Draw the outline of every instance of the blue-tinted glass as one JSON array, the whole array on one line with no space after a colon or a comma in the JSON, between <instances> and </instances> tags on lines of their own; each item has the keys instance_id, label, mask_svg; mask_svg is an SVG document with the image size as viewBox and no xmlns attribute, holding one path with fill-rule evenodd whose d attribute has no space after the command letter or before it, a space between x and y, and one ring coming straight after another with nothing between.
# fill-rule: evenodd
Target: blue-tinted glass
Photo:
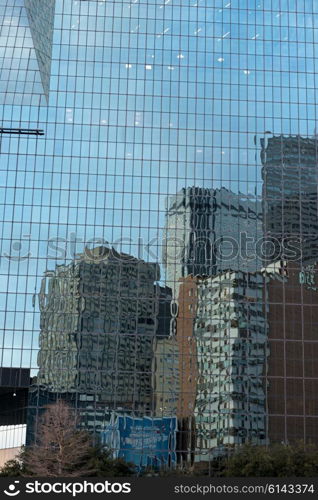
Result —
<instances>
[{"instance_id":1,"label":"blue-tinted glass","mask_svg":"<svg viewBox=\"0 0 318 500\"><path fill-rule=\"evenodd\" d=\"M317 0L214 0L0 0L1 34L0 132L1 186L1 347L4 387L19 389L19 405L27 393L25 377L31 376L28 412L17 409L15 422L0 414L0 425L28 425L28 441L32 441L39 412L48 403L62 397L79 411L82 423L118 455L141 466L190 464L200 468L247 442L261 446L277 442L316 441L318 429L317 310L317 126L316 122Z\"/></svg>"}]
</instances>

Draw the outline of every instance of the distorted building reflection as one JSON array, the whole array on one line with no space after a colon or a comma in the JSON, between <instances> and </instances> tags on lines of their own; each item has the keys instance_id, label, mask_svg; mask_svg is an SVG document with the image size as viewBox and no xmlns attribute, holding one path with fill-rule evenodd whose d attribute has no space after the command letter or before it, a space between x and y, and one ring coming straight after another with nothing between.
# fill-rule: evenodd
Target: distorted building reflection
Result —
<instances>
[{"instance_id":1,"label":"distorted building reflection","mask_svg":"<svg viewBox=\"0 0 318 500\"><path fill-rule=\"evenodd\" d=\"M318 182L317 165L317 136L309 137L279 135L261 139L261 152L263 188L264 237L274 243L276 247L269 260L273 261L283 257L288 260L302 260L306 265L318 261L318 249L317 186Z\"/></svg>"},{"instance_id":2,"label":"distorted building reflection","mask_svg":"<svg viewBox=\"0 0 318 500\"><path fill-rule=\"evenodd\" d=\"M0 332L2 364L6 369L30 369L28 443L44 406L62 397L79 410L82 426L108 436L118 431L123 448L117 455L144 464L172 467L185 461L200 466L248 441L256 444L318 440L317 363L318 168L316 37L317 1L194 1L0 0L1 33L0 128L2 182L0 207L2 227L1 249ZM11 386L3 385L3 426L20 425L24 410L10 423ZM104 235L110 243L75 256L90 241L103 241ZM25 386L14 397L24 406Z\"/></svg>"},{"instance_id":3,"label":"distorted building reflection","mask_svg":"<svg viewBox=\"0 0 318 500\"><path fill-rule=\"evenodd\" d=\"M152 408L152 379L153 345L156 335L169 336L163 329L170 324L166 318L169 289L156 284L160 276L158 264L147 263L141 260L105 247L99 247L85 252L68 266L59 266L42 280L40 299L41 321L38 384L53 392L66 393L94 394L109 408L141 414L149 414Z\"/></svg>"},{"instance_id":4,"label":"distorted building reflection","mask_svg":"<svg viewBox=\"0 0 318 500\"><path fill-rule=\"evenodd\" d=\"M154 410L155 416L175 416L177 411L178 399L180 391L179 378L180 380L179 363L179 349L175 337L168 338L156 338L154 346L153 382L154 396Z\"/></svg>"},{"instance_id":5,"label":"distorted building reflection","mask_svg":"<svg viewBox=\"0 0 318 500\"><path fill-rule=\"evenodd\" d=\"M267 311L268 331L270 355L268 359L267 381L268 435L270 442L280 442L293 443L304 439L308 442L314 442L318 427L318 386L317 379L318 369L316 361L318 354L316 336L318 321L318 269L317 264L313 266L302 266L298 263L283 261L278 263L274 278L270 280L267 286L268 300Z\"/></svg>"},{"instance_id":6,"label":"distorted building reflection","mask_svg":"<svg viewBox=\"0 0 318 500\"><path fill-rule=\"evenodd\" d=\"M174 290L174 296L178 295L179 279L191 275L195 276L202 275L213 276L225 269L240 270L248 272L255 272L261 265L261 261L255 253L251 253L255 248L255 243L262 235L262 203L251 196L233 192L225 188L213 189L208 189L196 187L183 188L183 189L168 199L164 237L163 262L166 272L166 278L168 285Z\"/></svg>"},{"instance_id":7,"label":"distorted building reflection","mask_svg":"<svg viewBox=\"0 0 318 500\"><path fill-rule=\"evenodd\" d=\"M7 104L17 106L47 106L49 96L51 73L51 67L53 43L53 34L55 10L55 0L9 0L1 3L2 30L0 36L0 44L3 49L1 72L0 101L2 105Z\"/></svg>"},{"instance_id":8,"label":"distorted building reflection","mask_svg":"<svg viewBox=\"0 0 318 500\"><path fill-rule=\"evenodd\" d=\"M266 444L265 393L263 377L268 355L267 342L267 326L264 311L264 273L245 273L241 271L227 271L212 277L203 277L198 280L198 307L194 330L197 346L199 376L195 410L196 432L196 461L208 461L222 453L222 449L247 442L262 444Z\"/></svg>"},{"instance_id":9,"label":"distorted building reflection","mask_svg":"<svg viewBox=\"0 0 318 500\"><path fill-rule=\"evenodd\" d=\"M154 410L156 416L176 416L178 422L177 445L177 456L178 462L184 462L193 461L195 442L194 410L195 406L198 374L198 365L194 332L197 304L197 280L193 275L180 279L178 290L179 290L178 303L172 301L170 311L170 337L163 339L159 337L155 340L153 373L154 379Z\"/></svg>"},{"instance_id":10,"label":"distorted building reflection","mask_svg":"<svg viewBox=\"0 0 318 500\"><path fill-rule=\"evenodd\" d=\"M315 440L318 427L317 408L317 362L316 330L318 323L318 292L317 265L318 253L317 180L317 136L305 137L298 135L290 136L278 135L261 138L261 150L263 189L264 237L268 240L276 242L276 254L281 259L271 265L276 267L275 273L267 285L267 314L270 355L268 360L267 381L268 417L268 437L271 442L283 442L290 443L300 440L311 442Z\"/></svg>"},{"instance_id":11,"label":"distorted building reflection","mask_svg":"<svg viewBox=\"0 0 318 500\"><path fill-rule=\"evenodd\" d=\"M232 192L225 188L211 189L192 187L185 188L170 199L166 219L165 234L164 264L169 285L173 291L173 301L172 314L175 327L172 332L179 346L180 368L180 388L178 412L180 432L180 445L182 459L199 463L209 461L223 453L224 449L249 441L259 444L266 443L265 390L263 377L268 356L266 319L264 313L265 273L261 272L263 259L255 253L256 243L262 235L262 204L252 197Z\"/></svg>"},{"instance_id":12,"label":"distorted building reflection","mask_svg":"<svg viewBox=\"0 0 318 500\"><path fill-rule=\"evenodd\" d=\"M195 321L197 313L198 297L198 292L197 277L190 275L185 278L180 278L177 308L175 306L176 316L172 318L175 326L175 335L179 350L180 394L179 392L177 411L179 433L178 434L178 444L177 448L179 452L178 456L179 462L193 462L195 450L195 437L196 431L194 417L194 412L196 399L198 376L198 368L197 347L194 329Z\"/></svg>"}]
</instances>

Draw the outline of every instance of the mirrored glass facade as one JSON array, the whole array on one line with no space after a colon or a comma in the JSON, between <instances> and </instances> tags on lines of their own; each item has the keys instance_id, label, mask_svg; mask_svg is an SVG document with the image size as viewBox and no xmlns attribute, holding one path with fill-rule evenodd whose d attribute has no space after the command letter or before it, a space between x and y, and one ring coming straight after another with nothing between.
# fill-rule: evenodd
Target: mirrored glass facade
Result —
<instances>
[{"instance_id":1,"label":"mirrored glass facade","mask_svg":"<svg viewBox=\"0 0 318 500\"><path fill-rule=\"evenodd\" d=\"M140 466L169 467L187 463L203 470L214 459L230 453L241 444L267 445L274 442L318 441L318 235L317 202L318 143L317 124L318 0L7 0L0 0L0 48L1 290L1 367L8 373L31 376L27 407L13 423L8 421L9 396L23 386L11 378L0 389L6 401L1 419L6 425L27 423L27 442L34 440L38 416L47 403L62 397L79 411L82 425L120 456Z\"/></svg>"}]
</instances>

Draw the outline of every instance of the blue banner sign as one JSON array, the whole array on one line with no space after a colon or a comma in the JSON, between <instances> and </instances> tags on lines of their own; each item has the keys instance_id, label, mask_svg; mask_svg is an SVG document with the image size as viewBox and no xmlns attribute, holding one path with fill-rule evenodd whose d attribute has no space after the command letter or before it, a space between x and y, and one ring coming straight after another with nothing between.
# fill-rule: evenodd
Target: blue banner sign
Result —
<instances>
[{"instance_id":1,"label":"blue banner sign","mask_svg":"<svg viewBox=\"0 0 318 500\"><path fill-rule=\"evenodd\" d=\"M102 434L102 443L108 446L114 450L114 456L133 463L137 466L144 467L161 467L165 465L173 465L176 461L176 443L177 421L177 417L149 418L150 417L136 418L124 415L117 415Z\"/></svg>"}]
</instances>

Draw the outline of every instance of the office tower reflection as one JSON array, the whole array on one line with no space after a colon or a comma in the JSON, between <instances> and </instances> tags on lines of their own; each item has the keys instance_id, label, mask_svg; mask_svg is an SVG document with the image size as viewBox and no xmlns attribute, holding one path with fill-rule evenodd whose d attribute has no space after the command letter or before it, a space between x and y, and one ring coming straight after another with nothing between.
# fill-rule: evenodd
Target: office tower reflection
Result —
<instances>
[{"instance_id":1,"label":"office tower reflection","mask_svg":"<svg viewBox=\"0 0 318 500\"><path fill-rule=\"evenodd\" d=\"M99 247L92 250L87 250L68 266L59 266L51 273L47 272L42 282L40 298L41 322L38 384L53 392L68 393L94 394L110 408L145 414L150 412L152 401L152 377L153 343L158 329L159 297L164 291L154 285L159 278L159 266L141 260L105 247ZM162 334L162 319L159 330Z\"/></svg>"},{"instance_id":2,"label":"office tower reflection","mask_svg":"<svg viewBox=\"0 0 318 500\"><path fill-rule=\"evenodd\" d=\"M261 152L263 187L264 237L272 243L272 252L268 259L273 261L282 257L288 260L300 260L305 264L315 263L318 259L318 251L317 186L318 182L317 171L317 137L286 136L280 135L261 138Z\"/></svg>"},{"instance_id":3,"label":"office tower reflection","mask_svg":"<svg viewBox=\"0 0 318 500\"><path fill-rule=\"evenodd\" d=\"M261 141L261 150L263 189L264 237L269 241L274 242L276 255L272 255L272 267L275 271L267 285L267 311L269 351L267 378L268 438L271 442L282 442L291 443L299 440L314 441L318 429L317 406L317 365L314 361L317 356L315 332L318 318L317 285L318 236L317 197L317 137L289 136L266 136Z\"/></svg>"},{"instance_id":4,"label":"office tower reflection","mask_svg":"<svg viewBox=\"0 0 318 500\"><path fill-rule=\"evenodd\" d=\"M55 0L9 0L1 3L2 30L0 36L0 45L2 49L2 59L0 93L0 100L1 104L20 106L27 105L36 107L41 106L47 106L50 86L53 39L53 32L55 9Z\"/></svg>"},{"instance_id":5,"label":"office tower reflection","mask_svg":"<svg viewBox=\"0 0 318 500\"><path fill-rule=\"evenodd\" d=\"M206 275L211 276L228 269L255 272L261 265L261 261L254 252L251 256L249 250L255 250L255 243L262 235L262 204L250 196L232 192L225 188L215 189L207 189L196 187L183 188L183 189L167 200L167 209L164 236L163 263L166 270L167 282L177 296L179 284L179 279L192 275Z\"/></svg>"},{"instance_id":6,"label":"office tower reflection","mask_svg":"<svg viewBox=\"0 0 318 500\"><path fill-rule=\"evenodd\" d=\"M263 378L268 356L267 341L267 326L264 311L264 272L246 273L239 271L227 271L212 277L203 277L198 279L198 306L194 330L197 346L199 376L195 409L196 433L196 461L209 461L221 454L227 448L247 442L258 444L266 444L265 391Z\"/></svg>"},{"instance_id":7,"label":"office tower reflection","mask_svg":"<svg viewBox=\"0 0 318 500\"><path fill-rule=\"evenodd\" d=\"M185 278L180 278L179 292L176 311L178 315L174 318L175 324L175 334L179 349L180 392L178 400L177 413L179 429L179 436L178 449L180 452L178 457L180 462L188 462L192 463L194 459L195 443L195 428L194 413L197 390L198 376L198 368L197 347L194 332L194 328L197 311L198 299L198 294L197 277L190 275Z\"/></svg>"}]
</instances>

